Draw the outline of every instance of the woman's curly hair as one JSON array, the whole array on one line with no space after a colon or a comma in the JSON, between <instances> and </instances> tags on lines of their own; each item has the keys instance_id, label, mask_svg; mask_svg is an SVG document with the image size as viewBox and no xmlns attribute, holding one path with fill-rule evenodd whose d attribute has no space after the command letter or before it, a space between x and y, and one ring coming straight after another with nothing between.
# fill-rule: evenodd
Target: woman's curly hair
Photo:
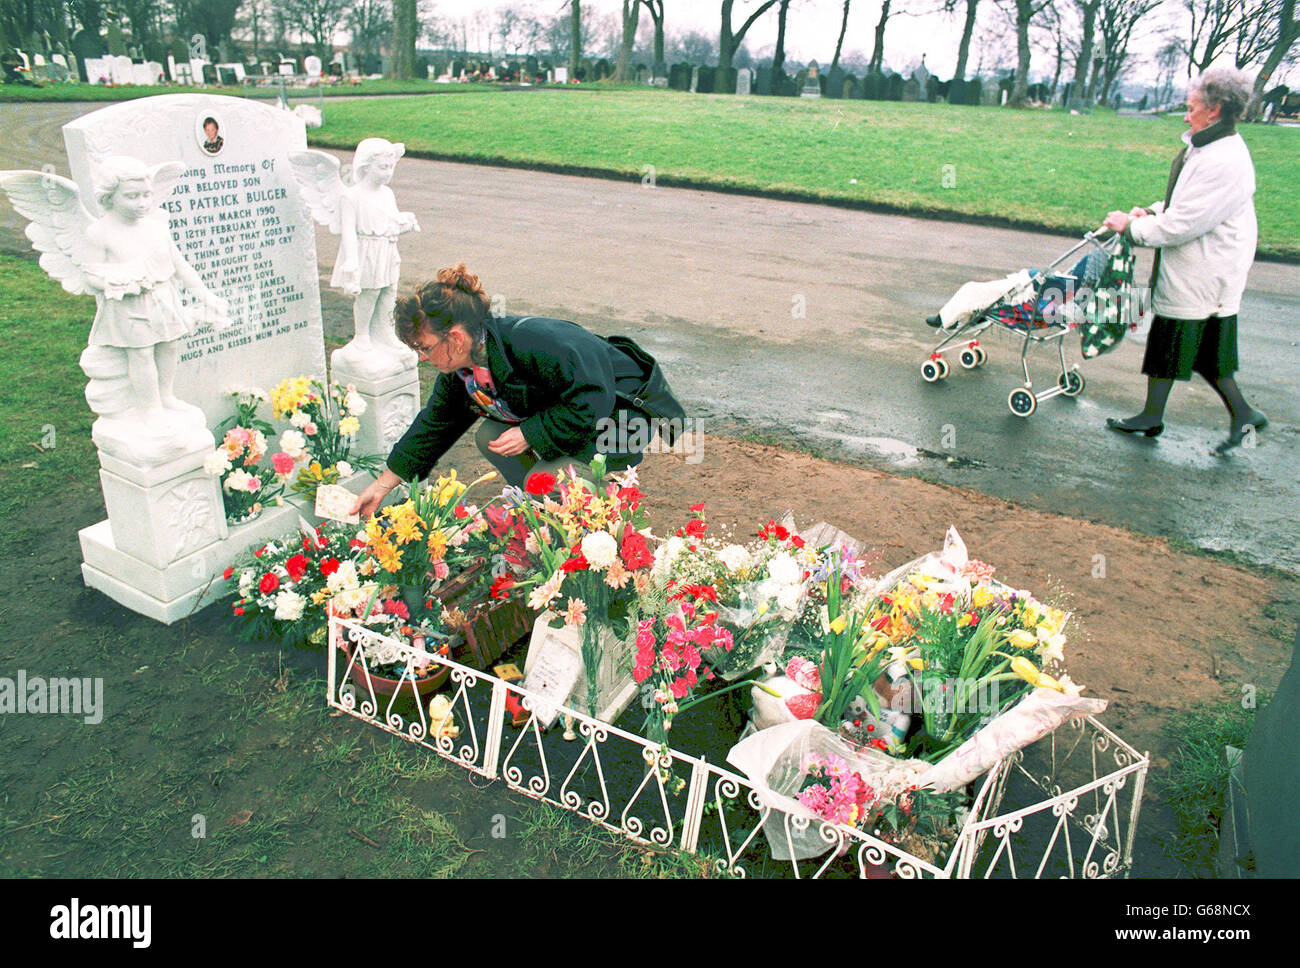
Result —
<instances>
[{"instance_id":1,"label":"woman's curly hair","mask_svg":"<svg viewBox=\"0 0 1300 968\"><path fill-rule=\"evenodd\" d=\"M1253 80L1247 73L1228 66L1209 67L1189 85L1189 94L1198 93L1207 108L1220 107L1220 120L1233 124L1242 118L1253 96Z\"/></svg>"},{"instance_id":2,"label":"woman's curly hair","mask_svg":"<svg viewBox=\"0 0 1300 968\"><path fill-rule=\"evenodd\" d=\"M421 330L427 328L431 334L442 338L455 325L462 326L477 346L482 335L485 322L491 315L490 302L477 276L470 273L463 262L454 266L440 270L435 280L422 284L414 294L400 299L395 306L396 335L408 346L415 347Z\"/></svg>"}]
</instances>

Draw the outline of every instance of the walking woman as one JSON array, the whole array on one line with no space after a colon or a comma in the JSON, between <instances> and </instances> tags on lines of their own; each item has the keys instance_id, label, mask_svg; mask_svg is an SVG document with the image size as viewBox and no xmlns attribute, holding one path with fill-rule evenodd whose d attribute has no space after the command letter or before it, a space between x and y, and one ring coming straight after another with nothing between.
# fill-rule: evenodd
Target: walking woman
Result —
<instances>
[{"instance_id":1,"label":"walking woman","mask_svg":"<svg viewBox=\"0 0 1300 968\"><path fill-rule=\"evenodd\" d=\"M1218 66L1202 73L1189 87L1184 121L1190 127L1182 136L1185 146L1173 162L1164 200L1150 207L1108 213L1104 226L1127 235L1136 244L1157 249L1152 279L1154 318L1141 371L1149 377L1146 404L1138 415L1121 420L1107 419L1107 426L1119 432L1155 437L1163 431L1164 410L1175 380L1189 380L1193 371L1201 374L1217 392L1230 414L1229 436L1215 448L1215 453L1226 456L1250 434L1267 426L1266 416L1247 403L1233 376L1238 368L1237 313L1256 249L1255 174L1250 154L1235 126L1252 98L1252 80L1241 71Z\"/></svg>"}]
</instances>

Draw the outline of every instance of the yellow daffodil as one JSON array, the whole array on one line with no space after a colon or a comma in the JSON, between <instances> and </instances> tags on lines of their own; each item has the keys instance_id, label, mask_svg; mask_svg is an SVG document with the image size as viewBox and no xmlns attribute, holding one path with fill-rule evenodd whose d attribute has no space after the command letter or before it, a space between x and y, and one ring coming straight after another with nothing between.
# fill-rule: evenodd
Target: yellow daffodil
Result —
<instances>
[{"instance_id":1,"label":"yellow daffodil","mask_svg":"<svg viewBox=\"0 0 1300 968\"><path fill-rule=\"evenodd\" d=\"M1037 647L1039 641L1036 635L1023 629L1017 629L1010 634L1008 638L1009 644L1019 649L1031 649Z\"/></svg>"},{"instance_id":2,"label":"yellow daffodil","mask_svg":"<svg viewBox=\"0 0 1300 968\"><path fill-rule=\"evenodd\" d=\"M993 594L987 586L983 585L979 585L973 591L971 597L972 604L977 608L983 608L989 605L993 599Z\"/></svg>"},{"instance_id":3,"label":"yellow daffodil","mask_svg":"<svg viewBox=\"0 0 1300 968\"><path fill-rule=\"evenodd\" d=\"M1022 612L1021 618L1023 623L1026 627L1034 626L1038 621L1040 614L1036 605L1032 603L1025 606Z\"/></svg>"},{"instance_id":4,"label":"yellow daffodil","mask_svg":"<svg viewBox=\"0 0 1300 968\"><path fill-rule=\"evenodd\" d=\"M845 615L841 615L830 623L830 631L837 636L843 632L847 625L847 618Z\"/></svg>"}]
</instances>

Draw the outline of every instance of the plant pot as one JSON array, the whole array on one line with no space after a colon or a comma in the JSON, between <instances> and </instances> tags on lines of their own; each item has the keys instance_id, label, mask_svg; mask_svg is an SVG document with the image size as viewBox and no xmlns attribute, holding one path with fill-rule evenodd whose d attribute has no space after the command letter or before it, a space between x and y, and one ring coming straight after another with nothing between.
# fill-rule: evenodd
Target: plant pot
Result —
<instances>
[{"instance_id":1,"label":"plant pot","mask_svg":"<svg viewBox=\"0 0 1300 968\"><path fill-rule=\"evenodd\" d=\"M441 666L432 675L413 680L401 680L386 678L370 672L358 663L352 663L354 645L349 645L346 651L349 664L349 675L353 682L363 693L370 689L378 696L393 697L401 688L404 697L410 698L412 683L421 703L446 682L451 671L449 666Z\"/></svg>"},{"instance_id":2,"label":"plant pot","mask_svg":"<svg viewBox=\"0 0 1300 968\"><path fill-rule=\"evenodd\" d=\"M492 602L485 608L482 601L471 598L470 587L485 565L480 561L444 583L433 595L448 609L458 608L469 617L469 621L455 629L463 640L463 652L461 658L469 665L485 671L518 641L530 632L535 615L523 600L516 598Z\"/></svg>"}]
</instances>

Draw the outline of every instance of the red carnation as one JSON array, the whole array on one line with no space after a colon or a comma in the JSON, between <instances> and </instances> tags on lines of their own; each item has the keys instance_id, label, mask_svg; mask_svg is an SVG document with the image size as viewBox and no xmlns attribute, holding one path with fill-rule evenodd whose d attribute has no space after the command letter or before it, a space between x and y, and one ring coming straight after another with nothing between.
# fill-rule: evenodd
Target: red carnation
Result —
<instances>
[{"instance_id":1,"label":"red carnation","mask_svg":"<svg viewBox=\"0 0 1300 968\"><path fill-rule=\"evenodd\" d=\"M561 570L566 573L571 573L586 570L590 567L589 563L585 557L580 553L568 559L561 567Z\"/></svg>"},{"instance_id":2,"label":"red carnation","mask_svg":"<svg viewBox=\"0 0 1300 968\"><path fill-rule=\"evenodd\" d=\"M266 550L266 545L254 552L254 557L260 558Z\"/></svg>"},{"instance_id":3,"label":"red carnation","mask_svg":"<svg viewBox=\"0 0 1300 968\"><path fill-rule=\"evenodd\" d=\"M300 554L290 557L285 565L286 570L291 581L296 582L300 581L304 576L310 562L306 556Z\"/></svg>"},{"instance_id":4,"label":"red carnation","mask_svg":"<svg viewBox=\"0 0 1300 968\"><path fill-rule=\"evenodd\" d=\"M621 550L621 555L629 571L634 571L653 566L654 558L643 535L629 524L625 530Z\"/></svg>"},{"instance_id":5,"label":"red carnation","mask_svg":"<svg viewBox=\"0 0 1300 968\"><path fill-rule=\"evenodd\" d=\"M793 546L799 549L803 549L805 546L805 541L800 536L796 535L791 538L791 542Z\"/></svg>"},{"instance_id":6,"label":"red carnation","mask_svg":"<svg viewBox=\"0 0 1300 968\"><path fill-rule=\"evenodd\" d=\"M264 594L269 594L277 590L280 586L280 582L277 576L273 573L268 572L261 580L259 584L260 591Z\"/></svg>"},{"instance_id":7,"label":"red carnation","mask_svg":"<svg viewBox=\"0 0 1300 968\"><path fill-rule=\"evenodd\" d=\"M703 537L707 528L706 524L703 520L695 519L686 524L685 529L685 534L690 537L697 538Z\"/></svg>"},{"instance_id":8,"label":"red carnation","mask_svg":"<svg viewBox=\"0 0 1300 968\"><path fill-rule=\"evenodd\" d=\"M454 510L454 516L458 519L462 520L469 517L469 511L462 505L457 505Z\"/></svg>"},{"instance_id":9,"label":"red carnation","mask_svg":"<svg viewBox=\"0 0 1300 968\"><path fill-rule=\"evenodd\" d=\"M530 474L526 481L526 492L532 495L539 496L550 494L555 488L557 481L555 475L542 472Z\"/></svg>"},{"instance_id":10,"label":"red carnation","mask_svg":"<svg viewBox=\"0 0 1300 968\"><path fill-rule=\"evenodd\" d=\"M340 566L340 560L331 557L323 560L320 564L320 570L322 575L327 578L338 570Z\"/></svg>"},{"instance_id":11,"label":"red carnation","mask_svg":"<svg viewBox=\"0 0 1300 968\"><path fill-rule=\"evenodd\" d=\"M617 491L617 496L622 503L629 509L634 511L638 508L640 503L644 496L642 492L635 488L623 488Z\"/></svg>"},{"instance_id":12,"label":"red carnation","mask_svg":"<svg viewBox=\"0 0 1300 968\"><path fill-rule=\"evenodd\" d=\"M228 580L232 577L233 573L233 567L227 567L223 573L223 578Z\"/></svg>"},{"instance_id":13,"label":"red carnation","mask_svg":"<svg viewBox=\"0 0 1300 968\"><path fill-rule=\"evenodd\" d=\"M691 512L696 514L704 512L705 508L705 503L698 503L700 504L693 505L690 509Z\"/></svg>"},{"instance_id":14,"label":"red carnation","mask_svg":"<svg viewBox=\"0 0 1300 968\"><path fill-rule=\"evenodd\" d=\"M508 599L508 590L516 584L515 580L510 574L499 576L493 583L490 590L490 598Z\"/></svg>"},{"instance_id":15,"label":"red carnation","mask_svg":"<svg viewBox=\"0 0 1300 968\"><path fill-rule=\"evenodd\" d=\"M235 607L233 611L234 611L234 615L238 616L242 616L244 613L244 609L241 607Z\"/></svg>"}]
</instances>

